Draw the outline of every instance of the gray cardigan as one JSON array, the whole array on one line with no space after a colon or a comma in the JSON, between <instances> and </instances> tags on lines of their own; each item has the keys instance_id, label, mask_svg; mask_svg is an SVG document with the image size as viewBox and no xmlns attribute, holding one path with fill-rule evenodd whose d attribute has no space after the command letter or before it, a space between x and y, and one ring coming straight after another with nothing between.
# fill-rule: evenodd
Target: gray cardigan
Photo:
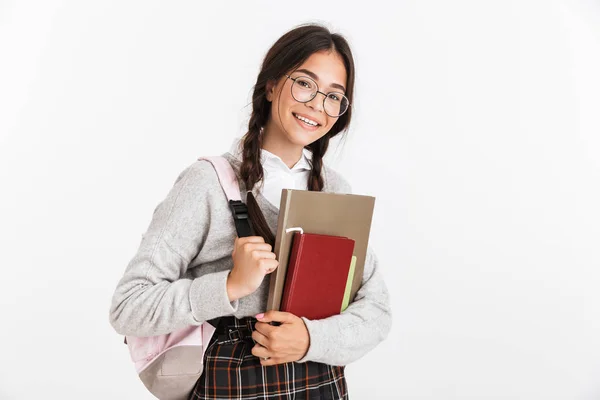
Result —
<instances>
[{"instance_id":1,"label":"gray cardigan","mask_svg":"<svg viewBox=\"0 0 600 400\"><path fill-rule=\"evenodd\" d=\"M265 279L260 287L252 294L230 303L226 289L227 276L233 265L231 254L236 233L231 211L214 169L208 161L196 161L182 171L164 200L155 208L149 227L143 236L137 252L128 265L114 292L110 309L110 323L119 334L133 336L148 336L164 334L189 325L198 325L215 317L233 315L239 318L265 312L268 294L269 278ZM334 365L345 365L356 360L372 349L388 335L391 325L391 312L388 292L381 275L376 256L369 246L361 287L354 301L343 314L320 320L303 319L310 335L310 347L305 357L298 362L313 361ZM351 193L350 186L340 174L325 166L323 170L325 192ZM258 192L253 192L272 231L276 233L278 210ZM230 153L223 154L238 173L240 164ZM241 182L240 188L244 201L246 189Z\"/></svg>"}]
</instances>

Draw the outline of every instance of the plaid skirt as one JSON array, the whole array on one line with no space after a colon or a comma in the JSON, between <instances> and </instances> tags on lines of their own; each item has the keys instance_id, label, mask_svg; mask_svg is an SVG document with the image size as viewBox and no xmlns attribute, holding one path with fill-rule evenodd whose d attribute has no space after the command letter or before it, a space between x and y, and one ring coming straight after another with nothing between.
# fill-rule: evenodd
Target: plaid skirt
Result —
<instances>
[{"instance_id":1,"label":"plaid skirt","mask_svg":"<svg viewBox=\"0 0 600 400\"><path fill-rule=\"evenodd\" d=\"M308 399L331 400L348 399L347 388L343 366L334 366L313 362L299 363L293 362L265 367L260 364L260 359L250 353L256 342L250 337L257 319L251 317L239 319L234 317L222 317L205 353L204 370L189 398L190 400L209 399L239 399L243 400L258 399Z\"/></svg>"}]
</instances>

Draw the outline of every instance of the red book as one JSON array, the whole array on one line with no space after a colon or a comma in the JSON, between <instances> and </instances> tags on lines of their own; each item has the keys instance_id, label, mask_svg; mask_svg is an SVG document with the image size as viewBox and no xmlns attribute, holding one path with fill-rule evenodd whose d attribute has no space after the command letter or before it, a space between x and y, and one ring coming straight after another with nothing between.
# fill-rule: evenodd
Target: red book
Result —
<instances>
[{"instance_id":1,"label":"red book","mask_svg":"<svg viewBox=\"0 0 600 400\"><path fill-rule=\"evenodd\" d=\"M333 315L340 314L352 258L355 242L354 240L344 237L305 233L294 233L289 264L287 270L281 305L281 310L292 313L300 317L305 317L309 319L322 319Z\"/></svg>"}]
</instances>

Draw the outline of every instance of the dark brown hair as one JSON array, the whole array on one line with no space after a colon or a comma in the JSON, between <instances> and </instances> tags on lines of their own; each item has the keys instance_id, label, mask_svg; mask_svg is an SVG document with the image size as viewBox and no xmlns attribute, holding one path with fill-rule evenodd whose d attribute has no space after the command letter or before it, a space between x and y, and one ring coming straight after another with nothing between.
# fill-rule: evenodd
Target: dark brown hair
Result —
<instances>
[{"instance_id":1,"label":"dark brown hair","mask_svg":"<svg viewBox=\"0 0 600 400\"><path fill-rule=\"evenodd\" d=\"M321 51L334 51L340 55L344 63L347 75L346 90L345 94L352 105L355 75L354 60L348 43L344 37L338 34L332 33L325 27L313 24L299 26L286 33L276 41L266 54L254 88L252 99L252 113L249 121L248 130L243 140L243 158L240 173L247 190L252 190L257 183L263 179L263 170L260 160L260 154L262 147L262 129L266 124L270 116L271 105L266 98L267 83L280 78L303 63L314 53ZM339 117L328 133L318 140L305 147L312 152L311 170L308 180L308 191L321 191L324 184L322 174L323 158L328 148L330 139L342 132L347 131L352 115L352 107L349 107L346 113ZM250 219L256 235L263 237L267 243L274 245L275 239L252 193L248 193L247 200Z\"/></svg>"}]
</instances>

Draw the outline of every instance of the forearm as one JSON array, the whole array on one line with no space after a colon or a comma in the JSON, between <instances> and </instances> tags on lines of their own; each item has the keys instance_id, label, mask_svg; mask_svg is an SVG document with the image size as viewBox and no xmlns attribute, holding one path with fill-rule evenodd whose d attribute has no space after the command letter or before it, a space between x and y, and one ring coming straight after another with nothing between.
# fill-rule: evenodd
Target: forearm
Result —
<instances>
[{"instance_id":1,"label":"forearm","mask_svg":"<svg viewBox=\"0 0 600 400\"><path fill-rule=\"evenodd\" d=\"M114 293L110 313L110 321L115 330L120 334L132 336L151 336L167 333L186 326L198 325L207 320L224 315L232 314L237 310L238 301L230 302L227 296L226 283L228 271L207 274L195 279L177 279L173 281L165 280L154 281L135 273L145 269L138 264L132 266L124 276Z\"/></svg>"},{"instance_id":2,"label":"forearm","mask_svg":"<svg viewBox=\"0 0 600 400\"><path fill-rule=\"evenodd\" d=\"M226 284L228 271L209 273L193 279L185 279L191 262L204 247L211 218L211 210L223 203L223 212L230 213L219 193L209 188L220 187L213 167L206 162L198 162L188 168L180 175L164 200L156 207L150 224L133 259L129 263L113 295L109 319L115 330L122 334L134 336L147 336L168 333L185 326L200 324L204 321L220 316L235 313L239 302L229 302Z\"/></svg>"},{"instance_id":3,"label":"forearm","mask_svg":"<svg viewBox=\"0 0 600 400\"><path fill-rule=\"evenodd\" d=\"M362 285L356 296L355 300L342 314L319 320L310 320L303 318L310 336L310 347L304 358L299 362L310 361L320 362L331 365L346 365L360 358L386 338L391 328L392 318L388 291L377 267L377 260L373 252L369 251L365 265L365 272Z\"/></svg>"}]
</instances>

